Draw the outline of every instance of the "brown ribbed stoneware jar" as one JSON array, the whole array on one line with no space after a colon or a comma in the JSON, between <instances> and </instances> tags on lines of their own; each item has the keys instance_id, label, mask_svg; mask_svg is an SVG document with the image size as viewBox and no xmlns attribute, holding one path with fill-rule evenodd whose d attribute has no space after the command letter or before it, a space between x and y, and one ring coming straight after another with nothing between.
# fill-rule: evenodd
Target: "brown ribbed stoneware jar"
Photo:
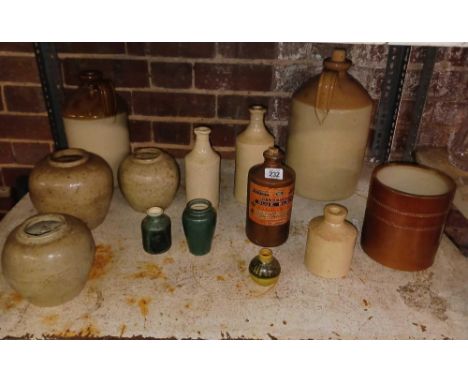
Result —
<instances>
[{"instance_id":1,"label":"brown ribbed stoneware jar","mask_svg":"<svg viewBox=\"0 0 468 382\"><path fill-rule=\"evenodd\" d=\"M284 155L282 151L274 146L265 151L263 155L265 159L264 163L253 166L248 173L248 185L247 183L248 204L246 214L246 236L254 243L266 247L274 247L282 244L288 239L294 191L295 179L295 173L293 169L283 163Z\"/></svg>"},{"instance_id":2,"label":"brown ribbed stoneware jar","mask_svg":"<svg viewBox=\"0 0 468 382\"><path fill-rule=\"evenodd\" d=\"M439 171L423 166L407 163L391 163L379 165L374 169L371 179L368 198L362 231L361 244L364 251L372 258L382 264L391 268L407 271L417 271L425 269L432 265L438 248L448 212L455 192L455 184L451 178Z\"/></svg>"}]
</instances>

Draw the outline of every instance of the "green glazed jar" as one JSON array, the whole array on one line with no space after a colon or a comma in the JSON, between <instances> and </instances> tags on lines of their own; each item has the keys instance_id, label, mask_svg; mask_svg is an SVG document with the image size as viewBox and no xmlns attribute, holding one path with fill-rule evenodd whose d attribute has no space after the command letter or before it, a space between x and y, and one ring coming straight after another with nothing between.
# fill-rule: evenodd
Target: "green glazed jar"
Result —
<instances>
[{"instance_id":1,"label":"green glazed jar","mask_svg":"<svg viewBox=\"0 0 468 382\"><path fill-rule=\"evenodd\" d=\"M262 248L259 252L259 254L252 259L249 265L249 272L253 280L258 284L264 286L268 286L273 284L277 282L281 271L281 266L277 259L272 255L272 251L267 248Z\"/></svg>"},{"instance_id":2,"label":"green glazed jar","mask_svg":"<svg viewBox=\"0 0 468 382\"><path fill-rule=\"evenodd\" d=\"M217 219L216 211L209 200L205 199L193 199L187 203L182 216L183 229L186 237L189 249L192 254L197 256L204 255L210 252Z\"/></svg>"},{"instance_id":3,"label":"green glazed jar","mask_svg":"<svg viewBox=\"0 0 468 382\"><path fill-rule=\"evenodd\" d=\"M143 246L146 252L152 254L158 254L166 252L171 246L171 220L164 212L162 208L158 207L151 207L146 211L147 216L142 221L141 226Z\"/></svg>"}]
</instances>

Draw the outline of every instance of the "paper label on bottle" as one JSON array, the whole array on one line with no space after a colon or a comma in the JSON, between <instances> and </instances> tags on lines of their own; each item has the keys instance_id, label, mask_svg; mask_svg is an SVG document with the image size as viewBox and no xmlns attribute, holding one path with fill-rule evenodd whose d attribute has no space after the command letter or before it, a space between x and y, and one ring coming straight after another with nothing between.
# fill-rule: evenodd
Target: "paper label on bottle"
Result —
<instances>
[{"instance_id":1,"label":"paper label on bottle","mask_svg":"<svg viewBox=\"0 0 468 382\"><path fill-rule=\"evenodd\" d=\"M281 168L265 168L265 178L270 179L283 180L283 169Z\"/></svg>"},{"instance_id":2,"label":"paper label on bottle","mask_svg":"<svg viewBox=\"0 0 468 382\"><path fill-rule=\"evenodd\" d=\"M275 188L259 185L253 182L250 182L249 187L249 218L257 224L269 226L276 226L285 224L290 220L292 208L292 204L294 192L294 185Z\"/></svg>"}]
</instances>

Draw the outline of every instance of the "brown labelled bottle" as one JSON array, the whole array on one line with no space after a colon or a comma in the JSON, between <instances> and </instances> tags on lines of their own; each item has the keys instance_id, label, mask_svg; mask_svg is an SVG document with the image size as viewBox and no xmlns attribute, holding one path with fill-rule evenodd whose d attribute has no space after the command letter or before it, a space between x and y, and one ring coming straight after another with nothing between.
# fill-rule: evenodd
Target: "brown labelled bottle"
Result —
<instances>
[{"instance_id":1,"label":"brown labelled bottle","mask_svg":"<svg viewBox=\"0 0 468 382\"><path fill-rule=\"evenodd\" d=\"M253 166L249 171L248 178L247 193L248 203L246 214L246 236L255 244L266 247L280 246L288 239L294 191L295 179L295 173L293 169L283 163L284 158L284 154L279 148L271 147L263 153L264 159L264 163Z\"/></svg>"}]
</instances>

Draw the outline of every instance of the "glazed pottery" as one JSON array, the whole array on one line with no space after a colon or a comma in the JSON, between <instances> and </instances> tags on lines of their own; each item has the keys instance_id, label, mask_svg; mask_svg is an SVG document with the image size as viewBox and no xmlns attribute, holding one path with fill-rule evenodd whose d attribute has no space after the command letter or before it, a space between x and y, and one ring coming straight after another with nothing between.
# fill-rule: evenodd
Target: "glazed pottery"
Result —
<instances>
[{"instance_id":1,"label":"glazed pottery","mask_svg":"<svg viewBox=\"0 0 468 382\"><path fill-rule=\"evenodd\" d=\"M172 202L176 194L179 184L179 168L174 158L163 150L153 147L138 148L123 161L119 167L118 178L120 189L125 198L132 208L137 211L143 212L147 211L150 207L158 206L164 209L168 207Z\"/></svg>"},{"instance_id":2,"label":"glazed pottery","mask_svg":"<svg viewBox=\"0 0 468 382\"><path fill-rule=\"evenodd\" d=\"M162 208L158 207L151 207L146 212L147 216L142 221L141 226L143 247L145 251L151 254L158 254L163 253L170 249L171 245L171 220L164 212Z\"/></svg>"},{"instance_id":3,"label":"glazed pottery","mask_svg":"<svg viewBox=\"0 0 468 382\"><path fill-rule=\"evenodd\" d=\"M205 199L194 199L187 203L186 207L183 212L182 219L183 227L188 246L191 253L195 255L204 255L210 252L216 225L217 216L216 211L209 200Z\"/></svg>"},{"instance_id":4,"label":"glazed pottery","mask_svg":"<svg viewBox=\"0 0 468 382\"><path fill-rule=\"evenodd\" d=\"M59 214L40 214L27 219L10 233L5 243L2 254L2 268L5 279L20 295L35 305L43 307L60 305L72 299L80 293L86 282L94 259L95 245L91 232L82 221L69 215Z\"/></svg>"},{"instance_id":5,"label":"glazed pottery","mask_svg":"<svg viewBox=\"0 0 468 382\"><path fill-rule=\"evenodd\" d=\"M209 137L211 130L207 127L196 127L194 131L196 138L194 148L185 158L185 175L186 197L187 201L198 198L208 199L214 208L218 209L219 199L220 175L220 156L212 148L210 144Z\"/></svg>"},{"instance_id":6,"label":"glazed pottery","mask_svg":"<svg viewBox=\"0 0 468 382\"><path fill-rule=\"evenodd\" d=\"M305 264L308 270L315 275L327 278L334 278L345 277L349 271L357 237L357 229L350 223L346 220L347 210L344 206L337 204L328 204L324 209L324 214L311 220L309 224L305 256Z\"/></svg>"},{"instance_id":7,"label":"glazed pottery","mask_svg":"<svg viewBox=\"0 0 468 382\"><path fill-rule=\"evenodd\" d=\"M276 258L272 255L272 251L267 248L262 248L259 252L259 254L252 259L249 265L249 272L253 280L258 284L263 286L267 286L277 283L281 270L280 264Z\"/></svg>"},{"instance_id":8,"label":"glazed pottery","mask_svg":"<svg viewBox=\"0 0 468 382\"><path fill-rule=\"evenodd\" d=\"M235 183L234 188L234 194L237 201L245 205L247 202L247 183L248 173L251 167L255 165L263 162L263 152L274 145L274 138L267 130L264 124L264 117L266 109L260 106L254 106L249 109L250 113L250 122L246 129L236 137Z\"/></svg>"},{"instance_id":9,"label":"glazed pottery","mask_svg":"<svg viewBox=\"0 0 468 382\"><path fill-rule=\"evenodd\" d=\"M287 156L286 163L296 171L296 192L303 197L319 200L337 200L347 198L353 194L360 174L369 133L372 104L372 100L367 92L347 71L352 63L346 58L344 49L336 49L331 58L325 59L323 72L309 81L292 98L290 126L286 150Z\"/></svg>"},{"instance_id":10,"label":"glazed pottery","mask_svg":"<svg viewBox=\"0 0 468 382\"><path fill-rule=\"evenodd\" d=\"M71 148L58 151L48 156L36 164L29 177L29 191L31 200L36 209L42 213L62 213L74 216L82 220L92 229L100 225L104 220L108 212L113 192L113 185L112 172L108 164L99 156L80 149Z\"/></svg>"},{"instance_id":11,"label":"glazed pottery","mask_svg":"<svg viewBox=\"0 0 468 382\"><path fill-rule=\"evenodd\" d=\"M373 259L386 266L396 269L408 271L416 271L426 269L433 264L456 187L452 179L440 171L414 164L404 163L390 163L377 166L372 173L361 239L361 245L364 251Z\"/></svg>"},{"instance_id":12,"label":"glazed pottery","mask_svg":"<svg viewBox=\"0 0 468 382\"><path fill-rule=\"evenodd\" d=\"M124 101L117 95L111 82L102 78L102 73L98 71L82 71L80 75L81 84L78 89L73 92L66 102L63 111L63 117L65 132L69 147L81 148L99 155L106 160L113 170L115 187L117 183L117 172L120 164L130 151L129 131L127 125L127 115Z\"/></svg>"},{"instance_id":13,"label":"glazed pottery","mask_svg":"<svg viewBox=\"0 0 468 382\"><path fill-rule=\"evenodd\" d=\"M272 147L264 152L264 163L255 166L250 169L248 177L248 205L246 209L246 235L252 242L258 245L272 247L280 245L287 240L289 233L290 222L294 192L295 173L291 168L283 163L284 154L277 147Z\"/></svg>"}]
</instances>

